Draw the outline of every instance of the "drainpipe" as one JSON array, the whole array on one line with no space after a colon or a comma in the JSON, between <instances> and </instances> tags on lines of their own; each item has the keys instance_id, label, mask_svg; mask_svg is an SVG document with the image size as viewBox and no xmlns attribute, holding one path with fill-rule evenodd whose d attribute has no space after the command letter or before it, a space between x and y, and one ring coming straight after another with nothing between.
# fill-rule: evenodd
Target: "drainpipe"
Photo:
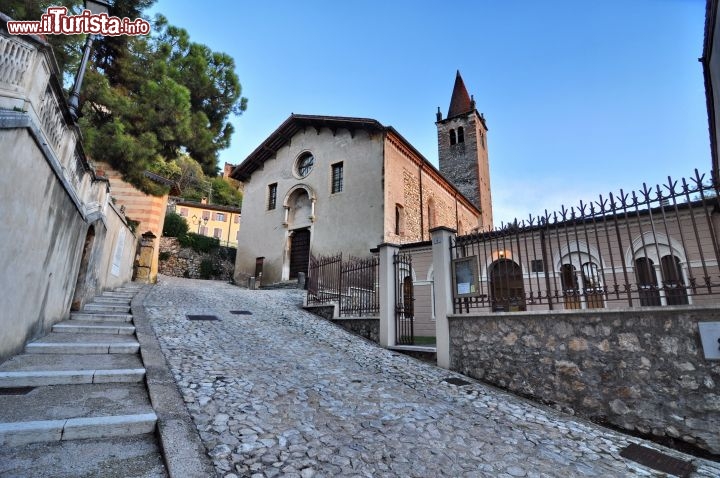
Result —
<instances>
[{"instance_id":1,"label":"drainpipe","mask_svg":"<svg viewBox=\"0 0 720 478\"><path fill-rule=\"evenodd\" d=\"M230 239L232 224L232 213L229 213L228 233L227 242L228 248Z\"/></svg>"}]
</instances>

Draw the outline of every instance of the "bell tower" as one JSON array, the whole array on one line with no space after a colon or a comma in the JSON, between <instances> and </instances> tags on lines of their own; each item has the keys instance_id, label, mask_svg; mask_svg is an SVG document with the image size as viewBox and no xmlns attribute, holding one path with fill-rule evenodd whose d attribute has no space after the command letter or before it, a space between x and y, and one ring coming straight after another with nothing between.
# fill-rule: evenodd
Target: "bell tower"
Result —
<instances>
[{"instance_id":1,"label":"bell tower","mask_svg":"<svg viewBox=\"0 0 720 478\"><path fill-rule=\"evenodd\" d=\"M492 228L492 207L490 185L487 139L487 128L484 116L477 111L474 98L469 95L459 71L457 73L447 116L444 120L439 107L436 115L438 136L439 170L449 181L481 211L480 229L485 230Z\"/></svg>"}]
</instances>

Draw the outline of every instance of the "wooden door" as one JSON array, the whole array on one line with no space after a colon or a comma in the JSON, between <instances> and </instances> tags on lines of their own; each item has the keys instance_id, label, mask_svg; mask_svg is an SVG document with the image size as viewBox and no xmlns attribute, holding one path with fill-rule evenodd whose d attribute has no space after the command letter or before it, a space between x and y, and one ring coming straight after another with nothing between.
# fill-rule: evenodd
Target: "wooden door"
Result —
<instances>
[{"instance_id":1,"label":"wooden door","mask_svg":"<svg viewBox=\"0 0 720 478\"><path fill-rule=\"evenodd\" d=\"M289 278L294 279L298 277L298 273L301 272L307 274L308 270L310 251L310 230L308 229L295 230L291 239L290 262L290 273Z\"/></svg>"}]
</instances>

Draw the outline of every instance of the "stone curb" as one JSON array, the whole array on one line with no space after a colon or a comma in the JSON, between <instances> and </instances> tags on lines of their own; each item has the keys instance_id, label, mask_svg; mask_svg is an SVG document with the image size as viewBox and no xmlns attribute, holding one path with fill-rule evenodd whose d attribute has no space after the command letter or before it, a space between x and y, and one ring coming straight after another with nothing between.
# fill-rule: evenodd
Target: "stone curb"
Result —
<instances>
[{"instance_id":1,"label":"stone curb","mask_svg":"<svg viewBox=\"0 0 720 478\"><path fill-rule=\"evenodd\" d=\"M140 352L146 371L146 381L152 406L158 418L157 427L163 455L170 478L201 477L215 476L215 471L171 373L154 332L148 321L144 301L153 286L146 286L135 297L132 302L132 309L137 338L140 344Z\"/></svg>"},{"instance_id":2,"label":"stone curb","mask_svg":"<svg viewBox=\"0 0 720 478\"><path fill-rule=\"evenodd\" d=\"M117 436L137 435L152 433L155 427L157 418L153 412L145 414L79 418L60 420L45 420L22 422L4 423L0 424L0 444L13 446L41 442L59 441L92 438L105 438Z\"/></svg>"}]
</instances>

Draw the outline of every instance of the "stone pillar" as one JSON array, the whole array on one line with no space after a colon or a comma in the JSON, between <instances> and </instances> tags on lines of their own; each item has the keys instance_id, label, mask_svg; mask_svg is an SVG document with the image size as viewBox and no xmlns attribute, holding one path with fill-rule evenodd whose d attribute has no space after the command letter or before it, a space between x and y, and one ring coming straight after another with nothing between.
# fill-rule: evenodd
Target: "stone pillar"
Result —
<instances>
[{"instance_id":1,"label":"stone pillar","mask_svg":"<svg viewBox=\"0 0 720 478\"><path fill-rule=\"evenodd\" d=\"M438 227L431 230L434 278L435 311L436 323L436 345L437 365L446 369L450 369L450 345L448 315L453 312L450 243L450 238L454 238L456 231L446 227Z\"/></svg>"},{"instance_id":2,"label":"stone pillar","mask_svg":"<svg viewBox=\"0 0 720 478\"><path fill-rule=\"evenodd\" d=\"M142 234L140 244L140 253L137 270L136 280L140 282L149 283L151 282L151 276L154 253L154 242L157 237L150 231L145 232L147 233Z\"/></svg>"},{"instance_id":3,"label":"stone pillar","mask_svg":"<svg viewBox=\"0 0 720 478\"><path fill-rule=\"evenodd\" d=\"M395 313L396 299L395 295L396 289L395 284L394 261L394 256L399 250L398 246L388 243L379 245L379 298L380 312L379 335L380 345L384 347L394 346L396 342Z\"/></svg>"}]
</instances>

